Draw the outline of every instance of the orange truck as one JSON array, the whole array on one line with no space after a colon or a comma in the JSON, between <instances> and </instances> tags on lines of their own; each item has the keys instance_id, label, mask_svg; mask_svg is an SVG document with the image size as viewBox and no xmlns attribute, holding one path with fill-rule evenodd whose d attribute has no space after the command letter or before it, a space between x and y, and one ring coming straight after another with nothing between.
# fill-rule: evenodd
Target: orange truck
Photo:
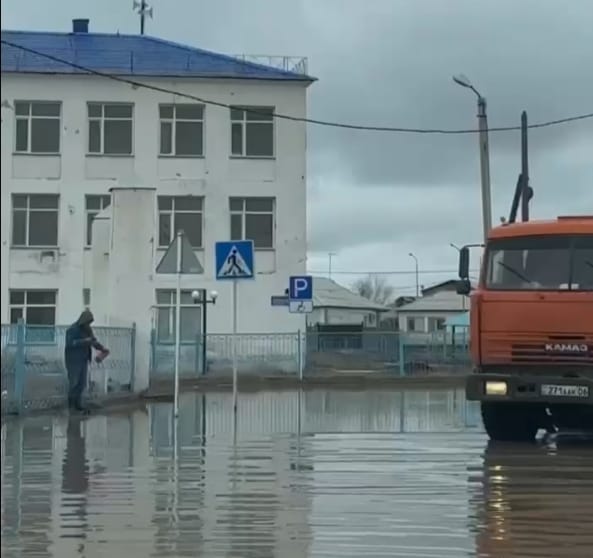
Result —
<instances>
[{"instance_id":1,"label":"orange truck","mask_svg":"<svg viewBox=\"0 0 593 558\"><path fill-rule=\"evenodd\" d=\"M484 246L479 284L476 289L472 289L469 277L470 245L460 250L458 293L470 295L470 347L474 371L465 382L467 399L480 401L484 426L491 440L510 441L534 440L538 429L593 431L593 216L568 216L546 221L529 221L528 203L534 193L527 184L527 173L525 164L517 185L509 221L490 230ZM523 222L515 222L518 203L522 202Z\"/></svg>"}]
</instances>

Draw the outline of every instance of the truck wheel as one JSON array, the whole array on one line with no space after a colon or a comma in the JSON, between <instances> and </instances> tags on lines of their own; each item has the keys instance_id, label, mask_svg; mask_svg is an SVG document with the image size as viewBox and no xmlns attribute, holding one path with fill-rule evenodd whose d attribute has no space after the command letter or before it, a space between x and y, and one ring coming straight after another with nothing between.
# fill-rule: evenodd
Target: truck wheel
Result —
<instances>
[{"instance_id":1,"label":"truck wheel","mask_svg":"<svg viewBox=\"0 0 593 558\"><path fill-rule=\"evenodd\" d=\"M525 442L534 441L540 425L538 419L538 410L537 406L532 409L525 405L514 403L481 402L481 412L484 425L486 431L491 440L495 441L514 442Z\"/></svg>"}]
</instances>

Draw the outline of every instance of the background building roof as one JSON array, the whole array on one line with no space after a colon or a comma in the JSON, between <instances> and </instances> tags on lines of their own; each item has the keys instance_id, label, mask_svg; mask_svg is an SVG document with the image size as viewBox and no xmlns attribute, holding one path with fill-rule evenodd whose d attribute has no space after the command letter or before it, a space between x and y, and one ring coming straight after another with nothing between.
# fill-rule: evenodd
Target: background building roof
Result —
<instances>
[{"instance_id":1,"label":"background building roof","mask_svg":"<svg viewBox=\"0 0 593 558\"><path fill-rule=\"evenodd\" d=\"M373 311L388 311L389 308L371 301L356 294L347 288L325 277L314 277L313 282L313 300L315 308L321 308L326 307L355 309Z\"/></svg>"},{"instance_id":2,"label":"background building roof","mask_svg":"<svg viewBox=\"0 0 593 558\"><path fill-rule=\"evenodd\" d=\"M128 35L82 32L75 33L16 31L2 30L2 41L7 41L97 71L125 76L185 77L248 79L310 82L315 79L296 71L287 71L225 55L144 35ZM1 72L57 74L85 74L83 70L1 43Z\"/></svg>"},{"instance_id":3,"label":"background building roof","mask_svg":"<svg viewBox=\"0 0 593 558\"><path fill-rule=\"evenodd\" d=\"M433 296L421 297L410 303L402 306L397 309L397 313L416 312L461 312L466 311L469 307L469 299L461 295L452 292L449 296L444 296L449 293L442 293L441 296Z\"/></svg>"}]
</instances>

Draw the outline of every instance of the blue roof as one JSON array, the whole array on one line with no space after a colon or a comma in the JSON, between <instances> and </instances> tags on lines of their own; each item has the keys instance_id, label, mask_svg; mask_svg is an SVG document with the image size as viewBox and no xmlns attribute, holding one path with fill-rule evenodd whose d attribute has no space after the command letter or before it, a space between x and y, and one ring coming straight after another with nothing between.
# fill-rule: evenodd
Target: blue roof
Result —
<instances>
[{"instance_id":1,"label":"blue roof","mask_svg":"<svg viewBox=\"0 0 593 558\"><path fill-rule=\"evenodd\" d=\"M315 79L295 71L288 71L256 63L241 60L231 56L216 53L144 35L129 35L94 33L75 33L16 31L3 30L1 34L3 40L59 58L96 71L124 76L250 79L310 82ZM1 48L1 72L56 74L84 74L84 71L2 43Z\"/></svg>"}]
</instances>

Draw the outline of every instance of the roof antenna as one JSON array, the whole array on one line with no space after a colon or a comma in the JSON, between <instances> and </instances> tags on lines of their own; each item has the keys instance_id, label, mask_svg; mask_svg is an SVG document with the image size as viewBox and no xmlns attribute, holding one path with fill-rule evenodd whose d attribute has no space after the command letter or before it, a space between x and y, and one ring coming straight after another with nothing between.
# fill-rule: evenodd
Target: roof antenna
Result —
<instances>
[{"instance_id":1,"label":"roof antenna","mask_svg":"<svg viewBox=\"0 0 593 558\"><path fill-rule=\"evenodd\" d=\"M521 203L521 217L524 222L529 221L529 205L534 193L529 184L528 155L528 133L527 112L523 111L521 117L521 172L518 178L512 204L508 222L512 223L516 222L517 213L519 208L519 203Z\"/></svg>"},{"instance_id":2,"label":"roof antenna","mask_svg":"<svg viewBox=\"0 0 593 558\"><path fill-rule=\"evenodd\" d=\"M146 16L153 18L153 7L149 6L146 0L133 0L133 10L137 12L140 16L140 34L144 36L145 26L145 20Z\"/></svg>"}]
</instances>

